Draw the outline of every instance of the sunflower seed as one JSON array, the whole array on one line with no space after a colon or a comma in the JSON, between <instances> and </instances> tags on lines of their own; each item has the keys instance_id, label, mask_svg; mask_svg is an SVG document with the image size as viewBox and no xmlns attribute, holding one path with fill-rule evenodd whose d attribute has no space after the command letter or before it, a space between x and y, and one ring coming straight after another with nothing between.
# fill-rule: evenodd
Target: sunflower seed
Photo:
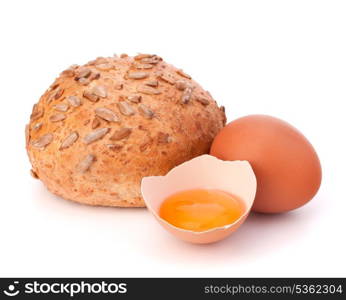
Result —
<instances>
[{"instance_id":1,"label":"sunflower seed","mask_svg":"<svg viewBox=\"0 0 346 300\"><path fill-rule=\"evenodd\" d=\"M49 104L53 101L55 94L52 94L48 96L46 101L47 103L48 104Z\"/></svg>"},{"instance_id":2,"label":"sunflower seed","mask_svg":"<svg viewBox=\"0 0 346 300\"><path fill-rule=\"evenodd\" d=\"M139 112L146 118L148 119L152 119L154 116L154 112L147 106L143 104L140 104L138 107Z\"/></svg>"},{"instance_id":3,"label":"sunflower seed","mask_svg":"<svg viewBox=\"0 0 346 300\"><path fill-rule=\"evenodd\" d=\"M135 103L139 103L141 100L142 96L140 95L131 95L126 98L131 102Z\"/></svg>"},{"instance_id":4,"label":"sunflower seed","mask_svg":"<svg viewBox=\"0 0 346 300\"><path fill-rule=\"evenodd\" d=\"M33 130L37 131L42 128L42 123L40 122L41 123L37 123L33 126Z\"/></svg>"},{"instance_id":5,"label":"sunflower seed","mask_svg":"<svg viewBox=\"0 0 346 300\"><path fill-rule=\"evenodd\" d=\"M42 117L44 113L44 109L39 109L38 105L36 103L33 107L32 112L30 118L33 121L38 119Z\"/></svg>"},{"instance_id":6,"label":"sunflower seed","mask_svg":"<svg viewBox=\"0 0 346 300\"><path fill-rule=\"evenodd\" d=\"M106 98L107 96L107 90L105 86L97 85L93 87L91 92L95 95L100 97L102 98Z\"/></svg>"},{"instance_id":7,"label":"sunflower seed","mask_svg":"<svg viewBox=\"0 0 346 300\"><path fill-rule=\"evenodd\" d=\"M159 144L165 144L169 142L169 134L161 132L159 132L157 136L157 140Z\"/></svg>"},{"instance_id":8,"label":"sunflower seed","mask_svg":"<svg viewBox=\"0 0 346 300\"><path fill-rule=\"evenodd\" d=\"M88 154L77 166L77 172L86 173L84 172L88 171L92 164L96 161L96 157L92 154Z\"/></svg>"},{"instance_id":9,"label":"sunflower seed","mask_svg":"<svg viewBox=\"0 0 346 300\"><path fill-rule=\"evenodd\" d=\"M207 94L212 100L213 98L210 92L208 91L206 91Z\"/></svg>"},{"instance_id":10,"label":"sunflower seed","mask_svg":"<svg viewBox=\"0 0 346 300\"><path fill-rule=\"evenodd\" d=\"M43 149L50 144L53 140L53 134L49 133L46 134L42 136L38 139L32 142L32 146L34 147L42 150Z\"/></svg>"},{"instance_id":11,"label":"sunflower seed","mask_svg":"<svg viewBox=\"0 0 346 300\"><path fill-rule=\"evenodd\" d=\"M58 122L64 120L66 117L66 115L62 113L56 113L58 114L51 115L49 119L52 122Z\"/></svg>"},{"instance_id":12,"label":"sunflower seed","mask_svg":"<svg viewBox=\"0 0 346 300\"><path fill-rule=\"evenodd\" d=\"M81 101L79 97L75 96L71 96L67 97L67 100L71 106L76 107L80 106L81 105Z\"/></svg>"},{"instance_id":13,"label":"sunflower seed","mask_svg":"<svg viewBox=\"0 0 346 300\"><path fill-rule=\"evenodd\" d=\"M114 133L110 138L110 140L117 141L117 140L121 140L128 137L131 134L132 130L131 128L122 128L118 130L114 132Z\"/></svg>"},{"instance_id":14,"label":"sunflower seed","mask_svg":"<svg viewBox=\"0 0 346 300\"><path fill-rule=\"evenodd\" d=\"M135 60L141 60L145 58L150 58L156 56L152 54L140 54L142 53L139 54L135 56L134 57Z\"/></svg>"},{"instance_id":15,"label":"sunflower seed","mask_svg":"<svg viewBox=\"0 0 346 300\"><path fill-rule=\"evenodd\" d=\"M68 68L64 70L61 74L62 75L64 75L68 77L73 77L75 75L75 71L79 66L75 64L73 65L72 65Z\"/></svg>"},{"instance_id":16,"label":"sunflower seed","mask_svg":"<svg viewBox=\"0 0 346 300\"><path fill-rule=\"evenodd\" d=\"M75 74L75 80L79 80L81 78L85 78L89 77L90 73L91 75L91 71L90 69L85 67L82 67L76 71Z\"/></svg>"},{"instance_id":17,"label":"sunflower seed","mask_svg":"<svg viewBox=\"0 0 346 300\"><path fill-rule=\"evenodd\" d=\"M60 98L63 94L64 92L64 88L63 90L60 86L59 88L57 88L54 98L56 99Z\"/></svg>"},{"instance_id":18,"label":"sunflower seed","mask_svg":"<svg viewBox=\"0 0 346 300\"><path fill-rule=\"evenodd\" d=\"M175 80L171 75L165 74L159 74L157 77L157 78L162 80L172 85L174 85L175 81Z\"/></svg>"},{"instance_id":19,"label":"sunflower seed","mask_svg":"<svg viewBox=\"0 0 346 300\"><path fill-rule=\"evenodd\" d=\"M182 80L177 80L179 81L176 81L175 85L178 90L182 91L186 89L188 85L186 81Z\"/></svg>"},{"instance_id":20,"label":"sunflower seed","mask_svg":"<svg viewBox=\"0 0 346 300\"><path fill-rule=\"evenodd\" d=\"M65 90L60 87L58 87L54 92L54 93L50 95L47 99L47 103L49 104L50 103L54 100L56 100L62 96L64 92L64 91Z\"/></svg>"},{"instance_id":21,"label":"sunflower seed","mask_svg":"<svg viewBox=\"0 0 346 300\"><path fill-rule=\"evenodd\" d=\"M181 101L183 104L187 104L190 100L192 95L192 91L193 91L192 87L187 87L183 92L182 96L181 97Z\"/></svg>"},{"instance_id":22,"label":"sunflower seed","mask_svg":"<svg viewBox=\"0 0 346 300\"><path fill-rule=\"evenodd\" d=\"M94 80L96 80L100 78L100 73L98 72L92 72L89 78L91 81Z\"/></svg>"},{"instance_id":23,"label":"sunflower seed","mask_svg":"<svg viewBox=\"0 0 346 300\"><path fill-rule=\"evenodd\" d=\"M99 97L91 92L89 91L84 91L83 93L83 97L84 97L90 101L95 102L97 102L99 99Z\"/></svg>"},{"instance_id":24,"label":"sunflower seed","mask_svg":"<svg viewBox=\"0 0 346 300\"><path fill-rule=\"evenodd\" d=\"M210 103L208 99L204 97L200 96L198 97L196 97L196 101L200 102L202 105L206 106Z\"/></svg>"},{"instance_id":25,"label":"sunflower seed","mask_svg":"<svg viewBox=\"0 0 346 300\"><path fill-rule=\"evenodd\" d=\"M143 85L144 86L137 86L137 91L140 93L151 95L156 95L161 94L161 91L155 88Z\"/></svg>"},{"instance_id":26,"label":"sunflower seed","mask_svg":"<svg viewBox=\"0 0 346 300\"><path fill-rule=\"evenodd\" d=\"M148 147L152 144L152 140L149 138L147 140L142 143L139 147L140 151L143 152L147 149L148 149Z\"/></svg>"},{"instance_id":27,"label":"sunflower seed","mask_svg":"<svg viewBox=\"0 0 346 300\"><path fill-rule=\"evenodd\" d=\"M147 81L146 80L145 85L153 87L158 87L158 81L156 80L149 80L151 81Z\"/></svg>"},{"instance_id":28,"label":"sunflower seed","mask_svg":"<svg viewBox=\"0 0 346 300\"><path fill-rule=\"evenodd\" d=\"M89 78L85 78L84 77L80 78L77 80L79 84L84 85L85 86L89 84L91 80Z\"/></svg>"},{"instance_id":29,"label":"sunflower seed","mask_svg":"<svg viewBox=\"0 0 346 300\"><path fill-rule=\"evenodd\" d=\"M132 72L128 74L127 75L128 78L137 80L139 79L143 79L148 77L149 75L149 73L148 72L144 72L138 71L140 72Z\"/></svg>"},{"instance_id":30,"label":"sunflower seed","mask_svg":"<svg viewBox=\"0 0 346 300\"><path fill-rule=\"evenodd\" d=\"M36 172L32 169L30 171L31 176L35 179L39 179L39 178Z\"/></svg>"},{"instance_id":31,"label":"sunflower seed","mask_svg":"<svg viewBox=\"0 0 346 300\"><path fill-rule=\"evenodd\" d=\"M59 86L59 82L58 84L56 81L52 83L50 87L50 90L54 90Z\"/></svg>"},{"instance_id":32,"label":"sunflower seed","mask_svg":"<svg viewBox=\"0 0 346 300\"><path fill-rule=\"evenodd\" d=\"M179 69L176 71L177 74L181 76L186 78L191 79L191 76L185 73L183 70Z\"/></svg>"},{"instance_id":33,"label":"sunflower seed","mask_svg":"<svg viewBox=\"0 0 346 300\"><path fill-rule=\"evenodd\" d=\"M140 70L143 69L152 69L153 67L153 65L151 64L134 64L134 66L135 68Z\"/></svg>"},{"instance_id":34,"label":"sunflower seed","mask_svg":"<svg viewBox=\"0 0 346 300\"><path fill-rule=\"evenodd\" d=\"M36 112L38 108L38 104L34 104L32 108L32 112L31 115L35 113Z\"/></svg>"},{"instance_id":35,"label":"sunflower seed","mask_svg":"<svg viewBox=\"0 0 346 300\"><path fill-rule=\"evenodd\" d=\"M97 64L95 67L100 70L104 71L108 71L115 68L114 67L111 63L100 63L102 64Z\"/></svg>"},{"instance_id":36,"label":"sunflower seed","mask_svg":"<svg viewBox=\"0 0 346 300\"><path fill-rule=\"evenodd\" d=\"M123 83L115 83L114 85L114 89L118 90L122 90L123 88Z\"/></svg>"},{"instance_id":37,"label":"sunflower seed","mask_svg":"<svg viewBox=\"0 0 346 300\"><path fill-rule=\"evenodd\" d=\"M78 132L75 131L73 132L66 138L65 139L61 144L60 149L64 149L69 147L74 143L76 142L79 136Z\"/></svg>"},{"instance_id":38,"label":"sunflower seed","mask_svg":"<svg viewBox=\"0 0 346 300\"><path fill-rule=\"evenodd\" d=\"M115 144L106 144L106 145L110 150L118 152L123 148L123 145Z\"/></svg>"},{"instance_id":39,"label":"sunflower seed","mask_svg":"<svg viewBox=\"0 0 346 300\"><path fill-rule=\"evenodd\" d=\"M73 77L75 74L75 70L73 69L69 68L67 69L62 72L61 71L61 75L64 75L68 77Z\"/></svg>"},{"instance_id":40,"label":"sunflower seed","mask_svg":"<svg viewBox=\"0 0 346 300\"><path fill-rule=\"evenodd\" d=\"M141 59L140 60L141 63L152 64L156 64L163 59L159 57L155 55L156 56L149 57L145 57Z\"/></svg>"},{"instance_id":41,"label":"sunflower seed","mask_svg":"<svg viewBox=\"0 0 346 300\"><path fill-rule=\"evenodd\" d=\"M131 105L126 102L122 101L124 102L119 102L118 105L119 111L124 115L129 116L135 114L135 112L133 108L132 109Z\"/></svg>"},{"instance_id":42,"label":"sunflower seed","mask_svg":"<svg viewBox=\"0 0 346 300\"><path fill-rule=\"evenodd\" d=\"M88 61L87 65L92 66L94 66L97 62L96 58L95 60Z\"/></svg>"},{"instance_id":43,"label":"sunflower seed","mask_svg":"<svg viewBox=\"0 0 346 300\"><path fill-rule=\"evenodd\" d=\"M96 129L101 123L100 119L97 117L96 116L93 120L91 125L92 129Z\"/></svg>"},{"instance_id":44,"label":"sunflower seed","mask_svg":"<svg viewBox=\"0 0 346 300\"><path fill-rule=\"evenodd\" d=\"M69 108L68 104L61 103L53 106L55 110L63 112L66 112Z\"/></svg>"},{"instance_id":45,"label":"sunflower seed","mask_svg":"<svg viewBox=\"0 0 346 300\"><path fill-rule=\"evenodd\" d=\"M101 129L97 129L91 132L84 137L83 141L85 144L89 144L103 138L109 131L111 129L107 128L99 128Z\"/></svg>"},{"instance_id":46,"label":"sunflower seed","mask_svg":"<svg viewBox=\"0 0 346 300\"><path fill-rule=\"evenodd\" d=\"M104 107L100 107L95 109L95 114L102 119L103 119L110 122L120 122L120 119L116 113L109 109Z\"/></svg>"}]
</instances>

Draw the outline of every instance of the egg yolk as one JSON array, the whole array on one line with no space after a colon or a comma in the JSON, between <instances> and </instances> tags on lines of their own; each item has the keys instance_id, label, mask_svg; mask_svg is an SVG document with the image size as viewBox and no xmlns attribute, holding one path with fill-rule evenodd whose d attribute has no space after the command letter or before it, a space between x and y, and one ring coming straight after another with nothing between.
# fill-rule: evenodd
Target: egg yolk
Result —
<instances>
[{"instance_id":1,"label":"egg yolk","mask_svg":"<svg viewBox=\"0 0 346 300\"><path fill-rule=\"evenodd\" d=\"M234 196L219 190L195 189L193 190L188 190L177 193L170 196L164 200L160 208L159 213L160 217L176 227L197 232L204 231L217 227L228 225L240 218L245 211L245 205L241 200Z\"/></svg>"}]
</instances>

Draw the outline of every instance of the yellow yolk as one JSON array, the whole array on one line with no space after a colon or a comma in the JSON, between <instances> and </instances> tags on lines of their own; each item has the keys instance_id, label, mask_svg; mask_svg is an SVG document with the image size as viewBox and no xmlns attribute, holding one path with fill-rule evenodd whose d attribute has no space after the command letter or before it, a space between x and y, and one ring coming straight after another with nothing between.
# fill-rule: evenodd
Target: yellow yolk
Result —
<instances>
[{"instance_id":1,"label":"yellow yolk","mask_svg":"<svg viewBox=\"0 0 346 300\"><path fill-rule=\"evenodd\" d=\"M225 226L234 222L245 212L245 205L241 200L234 196L222 191L217 190L199 189L195 189L193 190L188 190L177 193L170 196L164 200L160 208L159 213L160 217L176 227L197 232L204 231L217 227Z\"/></svg>"}]
</instances>

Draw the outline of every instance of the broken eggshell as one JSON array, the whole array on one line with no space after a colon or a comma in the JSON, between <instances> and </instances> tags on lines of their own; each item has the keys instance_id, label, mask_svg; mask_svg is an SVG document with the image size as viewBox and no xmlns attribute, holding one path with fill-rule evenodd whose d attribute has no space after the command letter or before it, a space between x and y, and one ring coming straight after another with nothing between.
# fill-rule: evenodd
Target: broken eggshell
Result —
<instances>
[{"instance_id":1,"label":"broken eggshell","mask_svg":"<svg viewBox=\"0 0 346 300\"><path fill-rule=\"evenodd\" d=\"M143 198L148 209L156 218L164 228L177 237L187 242L203 244L215 242L223 239L236 230L244 221L249 213L255 197L256 191L256 177L248 161L222 161L211 155L202 155L175 167L164 176L151 176L143 178L141 184L141 190ZM162 203L166 198L178 192L193 189L213 189L226 192L237 197L243 202L245 209L241 217L234 222L225 226L213 228L205 231L197 232L179 228L169 223L159 216L159 210Z\"/></svg>"}]
</instances>

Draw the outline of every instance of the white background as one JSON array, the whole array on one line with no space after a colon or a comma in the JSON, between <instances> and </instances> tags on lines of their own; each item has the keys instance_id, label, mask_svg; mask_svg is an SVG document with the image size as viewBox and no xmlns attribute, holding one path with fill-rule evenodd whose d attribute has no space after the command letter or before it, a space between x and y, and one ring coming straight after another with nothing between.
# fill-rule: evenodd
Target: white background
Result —
<instances>
[{"instance_id":1,"label":"white background","mask_svg":"<svg viewBox=\"0 0 346 300\"><path fill-rule=\"evenodd\" d=\"M346 276L345 244L346 210L345 174L346 166L346 5L345 1L125 1L11 1L0 3L1 56L0 69L1 137L0 158L1 176L0 213L0 276ZM24 128L29 119L32 106L63 69L74 63L82 64L98 56L106 56L125 52L133 55L139 52L156 53L172 64L182 68L204 86L227 110L228 120L255 113L264 113L279 117L291 123L309 138L319 154L323 168L323 183L318 195L308 204L299 210L282 215L252 215L236 233L224 241L206 246L188 244L175 239L160 227L146 209L95 208L76 204L51 195L40 182L31 178L29 174L30 167L24 148Z\"/></svg>"}]
</instances>

